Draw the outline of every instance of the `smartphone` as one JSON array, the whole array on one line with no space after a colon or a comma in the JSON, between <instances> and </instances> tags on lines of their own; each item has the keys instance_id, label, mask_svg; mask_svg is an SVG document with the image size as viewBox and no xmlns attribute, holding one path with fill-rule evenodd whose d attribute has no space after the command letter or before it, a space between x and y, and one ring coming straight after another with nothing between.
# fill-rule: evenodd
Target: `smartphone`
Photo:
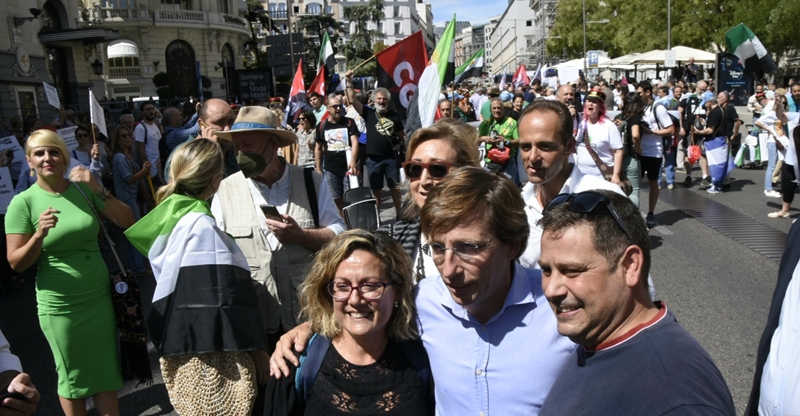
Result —
<instances>
[{"instance_id":1,"label":"smartphone","mask_svg":"<svg viewBox=\"0 0 800 416\"><path fill-rule=\"evenodd\" d=\"M27 399L22 393L16 392L12 392L10 393L6 391L3 391L0 395L0 405L2 405L2 402L7 398L16 399L24 401L28 400Z\"/></svg>"},{"instance_id":2,"label":"smartphone","mask_svg":"<svg viewBox=\"0 0 800 416\"><path fill-rule=\"evenodd\" d=\"M276 207L271 205L261 204L260 207L263 213L266 218L277 221L284 222L284 221Z\"/></svg>"}]
</instances>

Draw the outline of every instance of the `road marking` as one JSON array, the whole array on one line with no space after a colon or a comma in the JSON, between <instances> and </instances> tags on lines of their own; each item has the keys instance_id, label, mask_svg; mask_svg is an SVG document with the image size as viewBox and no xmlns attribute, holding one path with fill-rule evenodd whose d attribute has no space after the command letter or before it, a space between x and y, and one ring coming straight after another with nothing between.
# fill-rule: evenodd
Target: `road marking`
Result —
<instances>
[{"instance_id":1,"label":"road marking","mask_svg":"<svg viewBox=\"0 0 800 416\"><path fill-rule=\"evenodd\" d=\"M661 225L658 226L654 228L656 230L663 235L667 236L668 235L674 235L674 233L668 230L665 226Z\"/></svg>"}]
</instances>

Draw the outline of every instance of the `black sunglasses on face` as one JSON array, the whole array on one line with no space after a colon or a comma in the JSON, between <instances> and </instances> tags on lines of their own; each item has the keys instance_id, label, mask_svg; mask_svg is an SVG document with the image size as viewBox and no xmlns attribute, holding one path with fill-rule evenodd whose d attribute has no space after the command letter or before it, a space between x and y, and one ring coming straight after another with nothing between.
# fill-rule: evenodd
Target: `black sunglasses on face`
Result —
<instances>
[{"instance_id":1,"label":"black sunglasses on face","mask_svg":"<svg viewBox=\"0 0 800 416\"><path fill-rule=\"evenodd\" d=\"M89 137L89 135L84 133L85 134L77 134L76 137Z\"/></svg>"},{"instance_id":2,"label":"black sunglasses on face","mask_svg":"<svg viewBox=\"0 0 800 416\"><path fill-rule=\"evenodd\" d=\"M409 161L401 163L406 175L410 179L419 179L421 176L424 169L427 169L430 176L434 179L442 179L448 174L450 167L454 165L450 162L440 161L436 161L427 163L414 161Z\"/></svg>"},{"instance_id":3,"label":"black sunglasses on face","mask_svg":"<svg viewBox=\"0 0 800 416\"><path fill-rule=\"evenodd\" d=\"M543 211L544 216L550 209L563 203L569 203L568 208L571 212L578 213L593 213L600 209L607 209L609 213L625 234L630 244L634 244L631 235L608 196L597 192L589 191L571 194L560 194L555 197L548 203Z\"/></svg>"}]
</instances>

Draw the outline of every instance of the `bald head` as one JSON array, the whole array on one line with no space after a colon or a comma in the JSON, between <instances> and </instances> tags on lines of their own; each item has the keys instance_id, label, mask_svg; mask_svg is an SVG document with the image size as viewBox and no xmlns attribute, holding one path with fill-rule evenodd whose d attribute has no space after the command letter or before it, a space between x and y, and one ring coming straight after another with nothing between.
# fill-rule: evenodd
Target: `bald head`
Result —
<instances>
[{"instance_id":1,"label":"bald head","mask_svg":"<svg viewBox=\"0 0 800 416\"><path fill-rule=\"evenodd\" d=\"M575 90L573 86L569 84L565 84L560 86L557 92L556 96L559 101L567 105L569 100L572 103L574 103L575 94Z\"/></svg>"},{"instance_id":2,"label":"bald head","mask_svg":"<svg viewBox=\"0 0 800 416\"><path fill-rule=\"evenodd\" d=\"M174 127L178 128L181 127L183 120L183 116L181 110L174 107L166 109L163 113L163 123L165 127Z\"/></svg>"},{"instance_id":3,"label":"bald head","mask_svg":"<svg viewBox=\"0 0 800 416\"><path fill-rule=\"evenodd\" d=\"M198 119L202 121L211 131L225 131L230 130L235 120L235 114L228 103L220 99L212 99L207 100L198 111ZM230 142L226 140L219 141L216 135L212 133L210 136L204 134L204 137L216 142L220 143L224 151L230 146Z\"/></svg>"}]
</instances>

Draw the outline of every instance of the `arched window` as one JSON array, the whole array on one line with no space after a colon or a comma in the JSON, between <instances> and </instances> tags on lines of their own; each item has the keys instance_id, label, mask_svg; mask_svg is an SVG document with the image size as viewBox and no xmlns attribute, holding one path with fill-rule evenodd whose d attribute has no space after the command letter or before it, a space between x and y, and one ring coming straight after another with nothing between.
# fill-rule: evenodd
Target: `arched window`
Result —
<instances>
[{"instance_id":1,"label":"arched window","mask_svg":"<svg viewBox=\"0 0 800 416\"><path fill-rule=\"evenodd\" d=\"M138 76L141 74L138 49L137 44L129 40L122 39L113 41L108 44L107 52L109 75L113 77Z\"/></svg>"},{"instance_id":2,"label":"arched window","mask_svg":"<svg viewBox=\"0 0 800 416\"><path fill-rule=\"evenodd\" d=\"M168 45L165 52L166 72L171 75L173 80L172 87L177 97L187 97L191 95L198 95L197 86L197 75L195 65L195 54L192 47L186 42L181 40L175 40Z\"/></svg>"},{"instance_id":3,"label":"arched window","mask_svg":"<svg viewBox=\"0 0 800 416\"><path fill-rule=\"evenodd\" d=\"M318 3L309 3L306 7L306 12L309 14L321 14L322 12L322 6Z\"/></svg>"}]
</instances>

